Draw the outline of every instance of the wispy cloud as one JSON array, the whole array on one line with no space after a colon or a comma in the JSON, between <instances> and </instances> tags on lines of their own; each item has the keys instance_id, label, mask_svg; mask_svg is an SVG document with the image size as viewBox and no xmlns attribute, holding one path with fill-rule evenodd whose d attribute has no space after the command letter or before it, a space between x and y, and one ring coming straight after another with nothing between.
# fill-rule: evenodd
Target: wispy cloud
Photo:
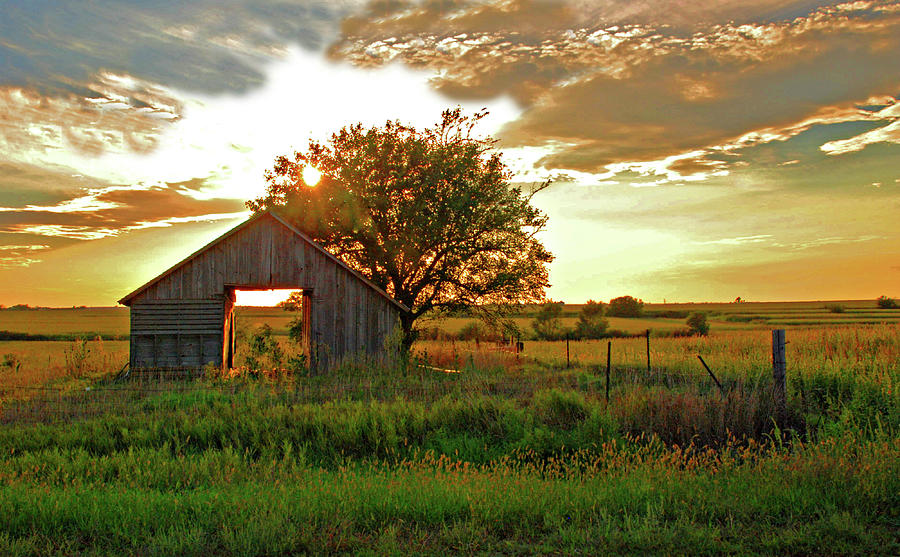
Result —
<instances>
[{"instance_id":1,"label":"wispy cloud","mask_svg":"<svg viewBox=\"0 0 900 557\"><path fill-rule=\"evenodd\" d=\"M193 194L204 186L203 179L184 183L160 184L115 185L89 189L75 193L71 198L49 205L29 205L22 208L0 208L0 233L24 234L50 238L63 238L86 241L119 235L127 231L171 226L178 223L204 222L238 218L246 215L247 211L240 200L215 198L199 199Z\"/></svg>"},{"instance_id":2,"label":"wispy cloud","mask_svg":"<svg viewBox=\"0 0 900 557\"><path fill-rule=\"evenodd\" d=\"M7 269L19 267L27 267L41 260L34 255L38 252L45 250L50 249L50 246L43 244L35 245L0 245L0 269Z\"/></svg>"},{"instance_id":3,"label":"wispy cloud","mask_svg":"<svg viewBox=\"0 0 900 557\"><path fill-rule=\"evenodd\" d=\"M900 144L900 104L892 98L893 102L884 108L872 114L872 120L885 120L889 122L887 125L874 129L848 139L831 141L822 145L820 149L829 155L839 155L859 151L872 144L885 142Z\"/></svg>"},{"instance_id":4,"label":"wispy cloud","mask_svg":"<svg viewBox=\"0 0 900 557\"><path fill-rule=\"evenodd\" d=\"M129 231L151 228L167 228L177 224L204 222L213 222L225 220L245 219L250 215L250 211L237 211L239 212L198 215L187 217L174 217L152 221L143 221L115 228L108 228L72 225L35 225L14 227L6 231L11 232L29 234L51 237L59 237L87 241L116 236Z\"/></svg>"},{"instance_id":5,"label":"wispy cloud","mask_svg":"<svg viewBox=\"0 0 900 557\"><path fill-rule=\"evenodd\" d=\"M769 241L774 236L767 234L762 235L744 236L741 237L726 238L715 240L696 242L694 243L698 245L712 245L735 246L747 244L757 244Z\"/></svg>"}]
</instances>

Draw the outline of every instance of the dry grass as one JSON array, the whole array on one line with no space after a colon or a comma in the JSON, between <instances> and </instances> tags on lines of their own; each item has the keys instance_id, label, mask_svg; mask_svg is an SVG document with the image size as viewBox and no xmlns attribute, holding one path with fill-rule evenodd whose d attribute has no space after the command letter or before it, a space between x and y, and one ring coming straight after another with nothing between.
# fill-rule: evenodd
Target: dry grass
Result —
<instances>
[{"instance_id":1,"label":"dry grass","mask_svg":"<svg viewBox=\"0 0 900 557\"><path fill-rule=\"evenodd\" d=\"M16 370L13 366L0 366L0 388L11 388L35 387L60 384L72 380L90 380L97 377L118 372L128 360L128 341L88 341L83 344L78 341L2 341L0 345L0 354L13 355L20 364ZM0 364L5 359L0 355Z\"/></svg>"}]
</instances>

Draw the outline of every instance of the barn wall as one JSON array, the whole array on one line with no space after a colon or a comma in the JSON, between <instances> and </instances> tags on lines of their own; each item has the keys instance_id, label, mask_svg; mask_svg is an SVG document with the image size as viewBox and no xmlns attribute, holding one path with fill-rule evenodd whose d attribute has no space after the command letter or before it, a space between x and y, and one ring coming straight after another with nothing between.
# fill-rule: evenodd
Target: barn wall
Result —
<instances>
[{"instance_id":1,"label":"barn wall","mask_svg":"<svg viewBox=\"0 0 900 557\"><path fill-rule=\"evenodd\" d=\"M141 324L146 318L133 311L136 305L157 303L171 314L186 318L203 300L218 308L218 314L204 313L206 317L217 319L218 364L222 362L226 291L232 287L301 289L312 294L310 339L320 367L326 367L342 356L364 353L376 354L383 351L385 339L398 323L398 308L385 297L364 283L355 275L289 229L270 215L266 215L222 240L162 278L137 296L132 302L133 314ZM149 348L147 335L137 330L133 316L132 336L137 334L143 338L133 342L132 353L145 354ZM212 328L212 322L201 319L204 337ZM171 307L183 301L189 303L180 313ZM163 339L156 338L157 347ZM164 342L172 343L167 336Z\"/></svg>"},{"instance_id":2,"label":"barn wall","mask_svg":"<svg viewBox=\"0 0 900 557\"><path fill-rule=\"evenodd\" d=\"M180 368L199 368L208 363L222 365L222 346L223 300L189 300L143 301L131 305L131 353L130 364L132 369L149 368L175 369Z\"/></svg>"}]
</instances>

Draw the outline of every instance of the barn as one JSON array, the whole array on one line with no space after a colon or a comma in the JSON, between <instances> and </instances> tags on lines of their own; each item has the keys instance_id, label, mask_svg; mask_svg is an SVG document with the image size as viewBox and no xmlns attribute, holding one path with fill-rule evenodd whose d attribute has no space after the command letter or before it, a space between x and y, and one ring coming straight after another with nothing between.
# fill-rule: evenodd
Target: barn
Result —
<instances>
[{"instance_id":1,"label":"barn","mask_svg":"<svg viewBox=\"0 0 900 557\"><path fill-rule=\"evenodd\" d=\"M130 307L130 366L132 370L150 369L181 370L198 369L210 363L226 369L234 367L235 290L292 289L302 291L303 344L312 370L323 371L344 357L361 354L378 355L386 353L385 341L398 327L400 313L408 309L335 257L272 210L257 214L121 299L119 303Z\"/></svg>"}]
</instances>

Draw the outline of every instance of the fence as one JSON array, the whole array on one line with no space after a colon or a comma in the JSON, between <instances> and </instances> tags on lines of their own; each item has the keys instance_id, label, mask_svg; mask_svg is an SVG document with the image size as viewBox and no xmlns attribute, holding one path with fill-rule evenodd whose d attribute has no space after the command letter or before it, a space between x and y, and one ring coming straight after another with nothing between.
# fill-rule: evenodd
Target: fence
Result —
<instances>
[{"instance_id":1,"label":"fence","mask_svg":"<svg viewBox=\"0 0 900 557\"><path fill-rule=\"evenodd\" d=\"M424 365L411 374L379 377L299 377L272 381L241 378L226 380L209 380L188 376L183 373L140 373L122 381L112 381L78 389L46 387L0 387L0 423L48 423L152 410L163 411L189 407L191 396L235 396L251 392L264 395L258 399L264 403L320 403L345 400L380 401L402 398L429 402L448 396L498 395L513 398L527 398L539 390L553 388L577 390L594 397L610 400L610 388L636 384L672 388L696 385L702 392L731 393L760 388L758 384L749 385L744 381L731 378L718 379L705 363L692 372L648 366L611 366L612 343L607 343L606 366L593 366L589 373L552 373L517 377L509 374L447 373L453 371ZM778 360L778 339L773 336L776 371L773 393L780 422L785 419L783 330L780 337L781 355Z\"/></svg>"}]
</instances>

